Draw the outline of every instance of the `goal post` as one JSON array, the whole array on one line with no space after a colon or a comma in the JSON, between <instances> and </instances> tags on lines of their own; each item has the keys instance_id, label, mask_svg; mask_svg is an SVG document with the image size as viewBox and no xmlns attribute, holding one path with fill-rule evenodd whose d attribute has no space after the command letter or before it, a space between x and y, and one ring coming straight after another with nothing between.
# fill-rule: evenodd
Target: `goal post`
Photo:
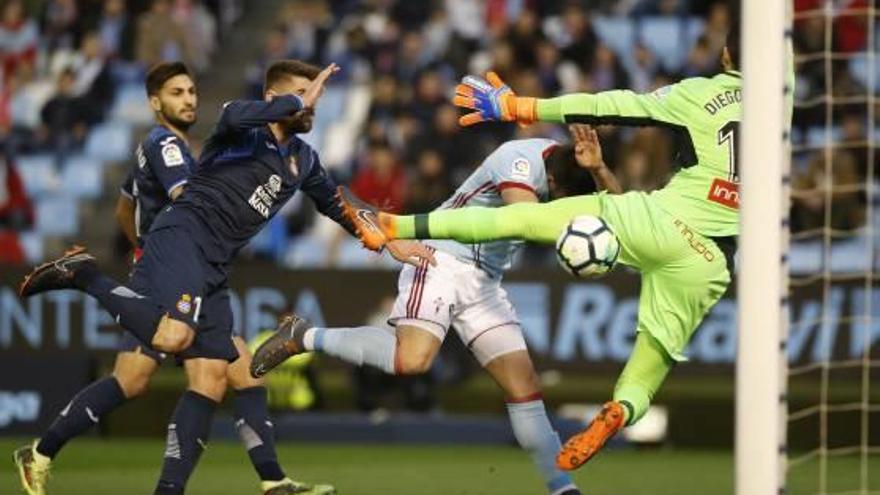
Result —
<instances>
[{"instance_id":1,"label":"goal post","mask_svg":"<svg viewBox=\"0 0 880 495\"><path fill-rule=\"evenodd\" d=\"M784 101L793 88L786 88L786 73L789 62L790 12L787 0L743 0L742 18L743 112L739 159L742 163L740 181L740 230L738 276L738 348L736 368L735 483L737 495L776 495L783 492L785 483L786 379L785 339L788 315L787 280L787 244L789 164L789 132Z\"/></svg>"}]
</instances>

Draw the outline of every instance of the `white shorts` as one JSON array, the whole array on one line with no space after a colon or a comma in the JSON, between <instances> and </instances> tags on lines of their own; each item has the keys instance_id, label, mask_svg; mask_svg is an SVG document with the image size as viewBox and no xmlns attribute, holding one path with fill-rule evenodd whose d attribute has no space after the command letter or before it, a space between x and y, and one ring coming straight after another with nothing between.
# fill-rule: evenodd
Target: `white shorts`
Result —
<instances>
[{"instance_id":1,"label":"white shorts","mask_svg":"<svg viewBox=\"0 0 880 495\"><path fill-rule=\"evenodd\" d=\"M498 279L494 279L473 264L460 260L446 252L436 251L437 266L424 265L417 268L407 264L401 271L398 284L398 295L388 321L392 325L410 321L430 332L443 341L450 326L454 327L460 338L483 366L501 355L527 349L520 325L514 309Z\"/></svg>"}]
</instances>

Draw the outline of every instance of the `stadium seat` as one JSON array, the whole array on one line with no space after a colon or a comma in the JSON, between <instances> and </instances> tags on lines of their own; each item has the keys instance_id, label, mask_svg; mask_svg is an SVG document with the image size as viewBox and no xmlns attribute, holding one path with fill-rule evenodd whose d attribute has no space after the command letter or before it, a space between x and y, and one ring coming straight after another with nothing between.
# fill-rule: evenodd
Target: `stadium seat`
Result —
<instances>
[{"instance_id":1,"label":"stadium seat","mask_svg":"<svg viewBox=\"0 0 880 495\"><path fill-rule=\"evenodd\" d=\"M44 244L42 234L36 231L26 231L18 233L19 243L24 251L27 262L33 264L39 263L44 261Z\"/></svg>"},{"instance_id":2,"label":"stadium seat","mask_svg":"<svg viewBox=\"0 0 880 495\"><path fill-rule=\"evenodd\" d=\"M347 236L340 246L339 254L336 267L342 269L360 269L375 268L379 262L378 255L364 248L358 240Z\"/></svg>"},{"instance_id":3,"label":"stadium seat","mask_svg":"<svg viewBox=\"0 0 880 495\"><path fill-rule=\"evenodd\" d=\"M658 60L665 70L674 73L681 69L691 48L686 30L686 21L676 17L647 17L642 20L639 27L639 39L641 43L657 56Z\"/></svg>"},{"instance_id":4,"label":"stadium seat","mask_svg":"<svg viewBox=\"0 0 880 495\"><path fill-rule=\"evenodd\" d=\"M92 128L86 141L85 150L90 157L105 161L122 161L126 160L131 156L132 144L132 135L131 126L126 122L117 120L104 123Z\"/></svg>"},{"instance_id":5,"label":"stadium seat","mask_svg":"<svg viewBox=\"0 0 880 495\"><path fill-rule=\"evenodd\" d=\"M22 155L17 157L15 161L19 173L27 191L30 196L36 198L46 193L54 191L58 188L59 182L55 169L54 158L51 154L35 154L33 155Z\"/></svg>"},{"instance_id":6,"label":"stadium seat","mask_svg":"<svg viewBox=\"0 0 880 495\"><path fill-rule=\"evenodd\" d=\"M599 40L613 51L622 59L626 59L631 57L635 43L635 27L631 18L623 17L598 16L593 18L592 25Z\"/></svg>"},{"instance_id":7,"label":"stadium seat","mask_svg":"<svg viewBox=\"0 0 880 495\"><path fill-rule=\"evenodd\" d=\"M320 240L312 236L300 236L289 243L284 254L284 265L291 268L316 268L326 266L328 261L327 256L328 255L327 248Z\"/></svg>"},{"instance_id":8,"label":"stadium seat","mask_svg":"<svg viewBox=\"0 0 880 495\"><path fill-rule=\"evenodd\" d=\"M44 235L54 235L61 236L74 235L79 231L78 218L78 203L76 199L71 197L60 195L55 195L52 197L46 197L39 200L36 205L37 219L37 231Z\"/></svg>"},{"instance_id":9,"label":"stadium seat","mask_svg":"<svg viewBox=\"0 0 880 495\"><path fill-rule=\"evenodd\" d=\"M828 135L825 127L820 127L812 127L807 131L806 144L814 147L823 146L827 143ZM834 141L839 141L841 137L842 131L838 125L831 130L831 139Z\"/></svg>"},{"instance_id":10,"label":"stadium seat","mask_svg":"<svg viewBox=\"0 0 880 495\"><path fill-rule=\"evenodd\" d=\"M248 244L248 250L255 254L275 260L280 259L283 255L287 244L288 234L287 236L286 218L282 215L278 215L268 222L268 223Z\"/></svg>"},{"instance_id":11,"label":"stadium seat","mask_svg":"<svg viewBox=\"0 0 880 495\"><path fill-rule=\"evenodd\" d=\"M98 197L102 194L103 176L103 163L97 159L86 155L77 155L66 158L61 174L61 189L67 194L76 197L93 199Z\"/></svg>"},{"instance_id":12,"label":"stadium seat","mask_svg":"<svg viewBox=\"0 0 880 495\"><path fill-rule=\"evenodd\" d=\"M113 107L109 117L113 120L121 120L129 123L133 125L150 125L153 121L153 115L149 107L146 103L146 97L143 86L139 84L128 83L118 89Z\"/></svg>"},{"instance_id":13,"label":"stadium seat","mask_svg":"<svg viewBox=\"0 0 880 495\"><path fill-rule=\"evenodd\" d=\"M874 70L873 81L871 80L870 67L870 62L866 54L862 54L851 59L849 63L849 68L852 75L862 86L868 90L873 89L875 94L880 93L880 64L874 61Z\"/></svg>"}]
</instances>

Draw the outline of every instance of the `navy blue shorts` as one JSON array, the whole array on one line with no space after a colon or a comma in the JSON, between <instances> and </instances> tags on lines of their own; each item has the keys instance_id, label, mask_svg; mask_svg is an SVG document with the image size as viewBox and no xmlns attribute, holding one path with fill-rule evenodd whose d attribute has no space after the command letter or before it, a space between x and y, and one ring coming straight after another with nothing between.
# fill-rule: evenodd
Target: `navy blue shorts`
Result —
<instances>
[{"instance_id":1,"label":"navy blue shorts","mask_svg":"<svg viewBox=\"0 0 880 495\"><path fill-rule=\"evenodd\" d=\"M231 362L238 358L238 354L232 341L232 330L233 320L228 290L226 266L208 262L186 225L167 224L151 230L144 248L143 256L136 265L128 285L132 290L152 298L171 318L185 323L196 330L196 336L192 346L179 355L181 359L196 358L224 359Z\"/></svg>"}]
</instances>

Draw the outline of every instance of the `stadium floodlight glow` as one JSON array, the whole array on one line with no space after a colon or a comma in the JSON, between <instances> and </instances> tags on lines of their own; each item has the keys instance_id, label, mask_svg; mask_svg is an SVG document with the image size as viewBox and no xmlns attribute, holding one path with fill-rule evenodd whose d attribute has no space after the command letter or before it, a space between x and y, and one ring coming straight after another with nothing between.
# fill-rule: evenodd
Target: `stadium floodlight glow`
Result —
<instances>
[{"instance_id":1,"label":"stadium floodlight glow","mask_svg":"<svg viewBox=\"0 0 880 495\"><path fill-rule=\"evenodd\" d=\"M742 34L743 98L742 140L739 144L739 159L743 164L741 171L740 231L738 289L738 347L736 373L736 391L735 482L737 495L775 495L782 492L785 482L785 445L786 419L785 390L786 378L785 341L788 313L786 292L787 270L785 258L787 239L787 188L790 158L785 103L793 88L786 88L787 56L790 34L788 1L743 0Z\"/></svg>"}]
</instances>

